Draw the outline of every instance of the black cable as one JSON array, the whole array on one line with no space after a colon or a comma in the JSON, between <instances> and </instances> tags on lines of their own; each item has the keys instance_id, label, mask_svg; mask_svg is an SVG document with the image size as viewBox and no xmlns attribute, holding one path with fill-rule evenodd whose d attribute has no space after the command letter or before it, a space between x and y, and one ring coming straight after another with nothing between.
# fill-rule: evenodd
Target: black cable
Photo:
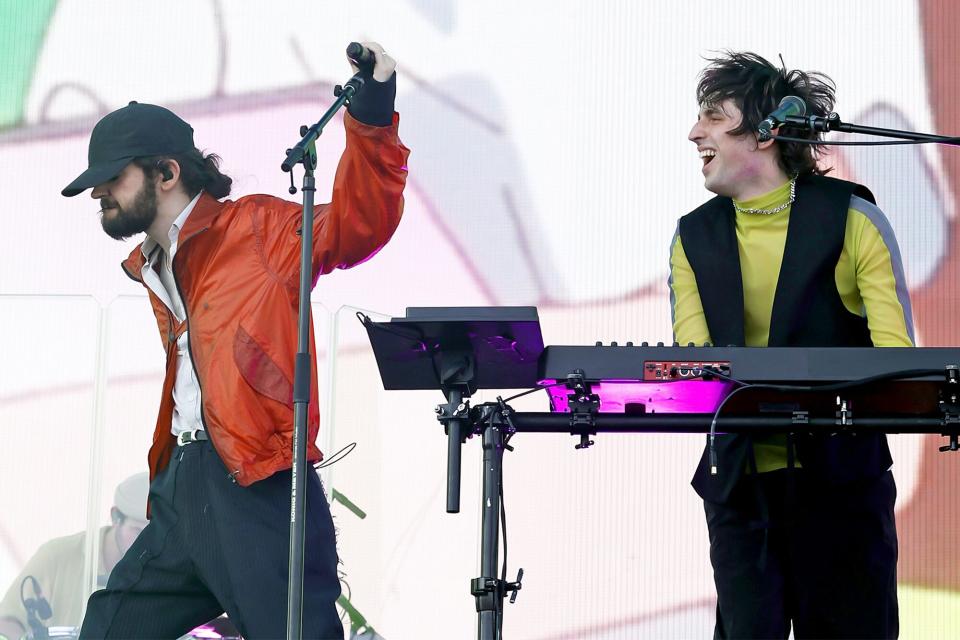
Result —
<instances>
[{"instance_id":1,"label":"black cable","mask_svg":"<svg viewBox=\"0 0 960 640\"><path fill-rule=\"evenodd\" d=\"M717 475L717 463L715 447L716 425L720 414L727 401L734 395L745 388L767 389L779 391L824 392L842 390L885 380L915 378L941 374L943 371L932 369L919 369L890 372L851 381L824 385L783 385L746 383L711 367L693 368L694 375L683 378L655 381L659 384L687 381L711 376L729 381L740 386L726 395L714 412L708 436L708 451L711 475ZM565 386L566 382L557 382L525 391L504 400L506 402L540 390L558 386ZM634 384L648 382L641 380L613 380L603 382L603 384Z\"/></svg>"},{"instance_id":2,"label":"black cable","mask_svg":"<svg viewBox=\"0 0 960 640\"><path fill-rule=\"evenodd\" d=\"M536 392L541 390L545 390L551 388L559 386L566 386L566 382L556 382L556 383L545 385L535 387L527 390L505 399L504 400L505 403L516 399Z\"/></svg>"},{"instance_id":3,"label":"black cable","mask_svg":"<svg viewBox=\"0 0 960 640\"><path fill-rule=\"evenodd\" d=\"M510 408L506 406L506 400L498 396L497 401L497 409L505 419L507 428L502 440L502 450L499 469L498 488L498 493L500 505L500 514L503 554L501 566L500 579L496 593L497 621L497 639L502 638L502 632L503 610L505 595L500 589L507 583L508 547L506 517L503 486L504 482L503 461L510 441L515 433L513 424L509 414ZM489 424L493 426L494 411L490 412Z\"/></svg>"},{"instance_id":4,"label":"black cable","mask_svg":"<svg viewBox=\"0 0 960 640\"><path fill-rule=\"evenodd\" d=\"M942 374L942 370L932 369L913 369L885 373L845 382L823 385L797 385L753 384L741 381L710 367L695 369L699 372L697 377L707 374L741 385L726 395L714 413L711 423L708 439L708 451L710 471L710 475L717 475L718 467L715 446L716 424L722 409L730 398L737 393L747 388L760 389L767 389L780 391L815 392L826 392L835 391L862 386L876 382L887 380L919 378Z\"/></svg>"},{"instance_id":5,"label":"black cable","mask_svg":"<svg viewBox=\"0 0 960 640\"><path fill-rule=\"evenodd\" d=\"M346 573L344 572L338 571L339 580L347 589L346 600L350 601L352 594L352 590L349 584L346 580ZM348 615L346 609L342 609L342 612L340 616L341 623L343 623L345 619Z\"/></svg>"},{"instance_id":6,"label":"black cable","mask_svg":"<svg viewBox=\"0 0 960 640\"><path fill-rule=\"evenodd\" d=\"M718 463L715 446L716 430L716 424L721 411L727 401L737 393L745 389L754 388L765 388L765 385L753 385L744 383L740 383L741 385L726 395L714 413L711 423L708 438L708 446L709 466L710 475L717 475L718 471Z\"/></svg>"},{"instance_id":7,"label":"black cable","mask_svg":"<svg viewBox=\"0 0 960 640\"><path fill-rule=\"evenodd\" d=\"M503 463L501 458L499 487L498 488L499 493L503 551L503 555L501 571L501 586L506 583L507 560L507 535L503 485ZM497 598L498 618L497 625L497 639L502 638L503 604L505 594L500 592L498 587L496 596Z\"/></svg>"},{"instance_id":8,"label":"black cable","mask_svg":"<svg viewBox=\"0 0 960 640\"><path fill-rule=\"evenodd\" d=\"M807 144L813 146L886 146L907 145L930 144L945 144L949 146L955 146L960 143L960 138L950 138L943 140L897 140L875 141L830 141L782 136L779 135L768 138L777 141Z\"/></svg>"},{"instance_id":9,"label":"black cable","mask_svg":"<svg viewBox=\"0 0 960 640\"><path fill-rule=\"evenodd\" d=\"M865 385L885 380L910 379L942 375L945 370L937 369L912 369L889 372L843 382L821 385L802 385L755 383L748 383L721 372L711 367L694 368L698 373L697 377L708 375L724 379L739 385L760 388L767 388L784 391L819 392L841 390Z\"/></svg>"},{"instance_id":10,"label":"black cable","mask_svg":"<svg viewBox=\"0 0 960 640\"><path fill-rule=\"evenodd\" d=\"M20 598L27 615L27 625L29 629L31 638L48 638L48 628L43 621L48 620L52 617L52 610L48 601L43 597L40 585L36 578L32 575L26 575L23 579L20 586ZM24 598L24 587L29 580L34 594L34 598Z\"/></svg>"},{"instance_id":11,"label":"black cable","mask_svg":"<svg viewBox=\"0 0 960 640\"><path fill-rule=\"evenodd\" d=\"M20 587L20 596L21 602L26 610L26 599L24 593L24 588L28 580L32 578L32 575L28 575L23 578Z\"/></svg>"},{"instance_id":12,"label":"black cable","mask_svg":"<svg viewBox=\"0 0 960 640\"><path fill-rule=\"evenodd\" d=\"M366 315L359 311L355 314L365 327L370 326L381 331L418 343L421 352L429 356L431 364L436 380L437 387L444 387L435 357L436 353L426 342L426 338L419 329L412 335L406 335L398 328L388 327L386 323L376 323Z\"/></svg>"},{"instance_id":13,"label":"black cable","mask_svg":"<svg viewBox=\"0 0 960 640\"><path fill-rule=\"evenodd\" d=\"M500 459L497 490L500 503L500 513L502 534L503 554L501 569L501 582L497 582L494 593L496 617L496 640L502 640L503 604L502 581L505 577L506 573L507 549L505 518L505 510L503 500L503 464L506 440L501 441L502 450L500 454ZM496 428L494 424L495 409L489 413L488 420L488 426L492 428Z\"/></svg>"},{"instance_id":14,"label":"black cable","mask_svg":"<svg viewBox=\"0 0 960 640\"><path fill-rule=\"evenodd\" d=\"M424 336L419 330L411 335L406 335L398 328L388 327L387 323L376 323L368 316L359 311L355 315L365 327L369 326L378 330L409 340L413 340L419 343L424 352L430 351L424 340Z\"/></svg>"},{"instance_id":15,"label":"black cable","mask_svg":"<svg viewBox=\"0 0 960 640\"><path fill-rule=\"evenodd\" d=\"M501 526L503 538L503 554L501 572L501 580L506 582L507 566L507 532L505 510L503 486L503 466L501 461L499 488L501 522ZM505 439L503 445L506 445L507 441Z\"/></svg>"},{"instance_id":16,"label":"black cable","mask_svg":"<svg viewBox=\"0 0 960 640\"><path fill-rule=\"evenodd\" d=\"M318 470L332 465L342 460L351 453L356 448L357 444L356 442L352 442L342 448L330 456L330 458L321 462L314 464L314 468Z\"/></svg>"},{"instance_id":17,"label":"black cable","mask_svg":"<svg viewBox=\"0 0 960 640\"><path fill-rule=\"evenodd\" d=\"M422 351L426 353L429 349L425 341L423 334L419 330L413 331L413 328L408 329L404 326L404 330L409 330L412 334L405 334L401 329L388 326L388 323L381 322L379 323L375 322L368 316L362 312L357 311L356 316L365 327L371 327L380 331L419 343Z\"/></svg>"}]
</instances>

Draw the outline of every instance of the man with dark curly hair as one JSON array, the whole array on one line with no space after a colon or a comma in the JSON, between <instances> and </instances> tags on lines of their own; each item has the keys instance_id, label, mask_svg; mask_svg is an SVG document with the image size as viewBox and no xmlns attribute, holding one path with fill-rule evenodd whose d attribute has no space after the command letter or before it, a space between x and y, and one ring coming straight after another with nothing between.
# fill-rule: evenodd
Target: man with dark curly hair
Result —
<instances>
[{"instance_id":1,"label":"man with dark curly hair","mask_svg":"<svg viewBox=\"0 0 960 640\"><path fill-rule=\"evenodd\" d=\"M799 142L759 141L758 125L789 94L805 101L808 114L825 115L834 107L834 85L826 75L778 68L756 54L728 52L710 60L697 85L698 119L688 135L700 154L705 187L717 196L681 218L671 246L670 288L675 339L682 343L792 347L912 346L914 342L911 311L899 250L890 225L865 186L827 177L817 165L819 148ZM896 582L897 541L894 517L895 488L888 445L883 433L832 436L718 435L713 458L706 448L692 483L704 501L718 598L715 638L787 638L792 627L796 638L894 638L898 633ZM818 134L784 129L780 134L815 139Z\"/></svg>"}]
</instances>

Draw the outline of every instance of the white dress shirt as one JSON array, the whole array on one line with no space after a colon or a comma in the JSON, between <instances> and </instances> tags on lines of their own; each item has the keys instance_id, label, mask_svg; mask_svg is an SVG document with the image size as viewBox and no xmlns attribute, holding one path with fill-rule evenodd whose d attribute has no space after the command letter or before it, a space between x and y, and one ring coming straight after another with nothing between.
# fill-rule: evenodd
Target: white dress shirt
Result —
<instances>
[{"instance_id":1,"label":"white dress shirt","mask_svg":"<svg viewBox=\"0 0 960 640\"><path fill-rule=\"evenodd\" d=\"M170 244L169 256L158 243L148 236L142 245L141 250L146 259L141 275L144 282L163 302L177 319L183 322L186 314L184 306L173 275L172 265L178 246L179 234L187 219L200 197L199 193L183 210L174 221L168 233ZM201 391L188 346L188 330L177 339L177 354L176 377L173 390L174 406L171 431L175 436L183 432L203 428L201 413Z\"/></svg>"}]
</instances>

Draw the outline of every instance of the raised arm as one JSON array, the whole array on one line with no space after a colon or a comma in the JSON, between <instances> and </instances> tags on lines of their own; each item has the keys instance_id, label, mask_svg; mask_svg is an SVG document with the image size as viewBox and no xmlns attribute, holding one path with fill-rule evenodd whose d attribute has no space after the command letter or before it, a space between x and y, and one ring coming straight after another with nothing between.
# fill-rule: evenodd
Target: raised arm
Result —
<instances>
[{"instance_id":1,"label":"raised arm","mask_svg":"<svg viewBox=\"0 0 960 640\"><path fill-rule=\"evenodd\" d=\"M316 209L314 240L314 278L335 268L349 268L370 258L385 245L396 229L403 211L403 191L406 179L409 151L400 141L398 135L399 116L394 111L396 88L396 63L377 42L363 42L375 57L375 65L370 76L349 104L349 113L343 118L347 136L346 148L338 166L334 184L332 202ZM351 63L354 73L359 70Z\"/></svg>"},{"instance_id":2,"label":"raised arm","mask_svg":"<svg viewBox=\"0 0 960 640\"><path fill-rule=\"evenodd\" d=\"M349 268L370 258L386 244L398 226L403 210L403 190L406 182L409 151L398 137L399 116L394 111L396 88L395 63L377 43L364 43L375 55L377 61L372 74L353 98L345 115L346 145L336 172L331 203L314 206L313 279L336 268ZM269 261L274 269L287 276L299 269L299 239L296 233L300 226L300 209L293 203L284 203L274 215L271 224L262 226Z\"/></svg>"}]
</instances>

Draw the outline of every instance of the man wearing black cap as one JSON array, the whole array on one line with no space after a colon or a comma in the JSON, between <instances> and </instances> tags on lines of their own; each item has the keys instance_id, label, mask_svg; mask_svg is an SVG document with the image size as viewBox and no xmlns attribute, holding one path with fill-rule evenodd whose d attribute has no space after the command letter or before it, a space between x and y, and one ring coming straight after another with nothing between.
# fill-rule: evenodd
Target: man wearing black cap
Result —
<instances>
[{"instance_id":1,"label":"man wearing black cap","mask_svg":"<svg viewBox=\"0 0 960 640\"><path fill-rule=\"evenodd\" d=\"M146 287L168 358L158 420L148 458L151 472L150 523L112 573L106 587L90 596L81 636L88 638L174 638L226 611L246 638L277 638L285 636L290 475L293 425L292 391L298 299L301 205L261 194L220 202L230 191L231 179L219 172L217 156L204 156L194 147L192 127L164 107L133 103L104 117L93 130L89 148L89 168L62 192L69 197L90 188L102 207L101 225L109 236L122 239L144 232L147 236L122 265L128 276ZM373 256L392 236L402 213L408 151L399 140L394 110L395 62L375 43L366 43L377 59L371 76L354 98L344 119L347 141L333 188L333 202L314 207L313 279L336 268L348 268ZM342 627L334 605L340 592L334 531L327 503L316 474L308 474L302 635L312 638L342 638ZM308 409L308 460L322 459L315 444L319 423L314 362L312 400ZM309 347L316 353L312 330Z\"/></svg>"}]
</instances>

